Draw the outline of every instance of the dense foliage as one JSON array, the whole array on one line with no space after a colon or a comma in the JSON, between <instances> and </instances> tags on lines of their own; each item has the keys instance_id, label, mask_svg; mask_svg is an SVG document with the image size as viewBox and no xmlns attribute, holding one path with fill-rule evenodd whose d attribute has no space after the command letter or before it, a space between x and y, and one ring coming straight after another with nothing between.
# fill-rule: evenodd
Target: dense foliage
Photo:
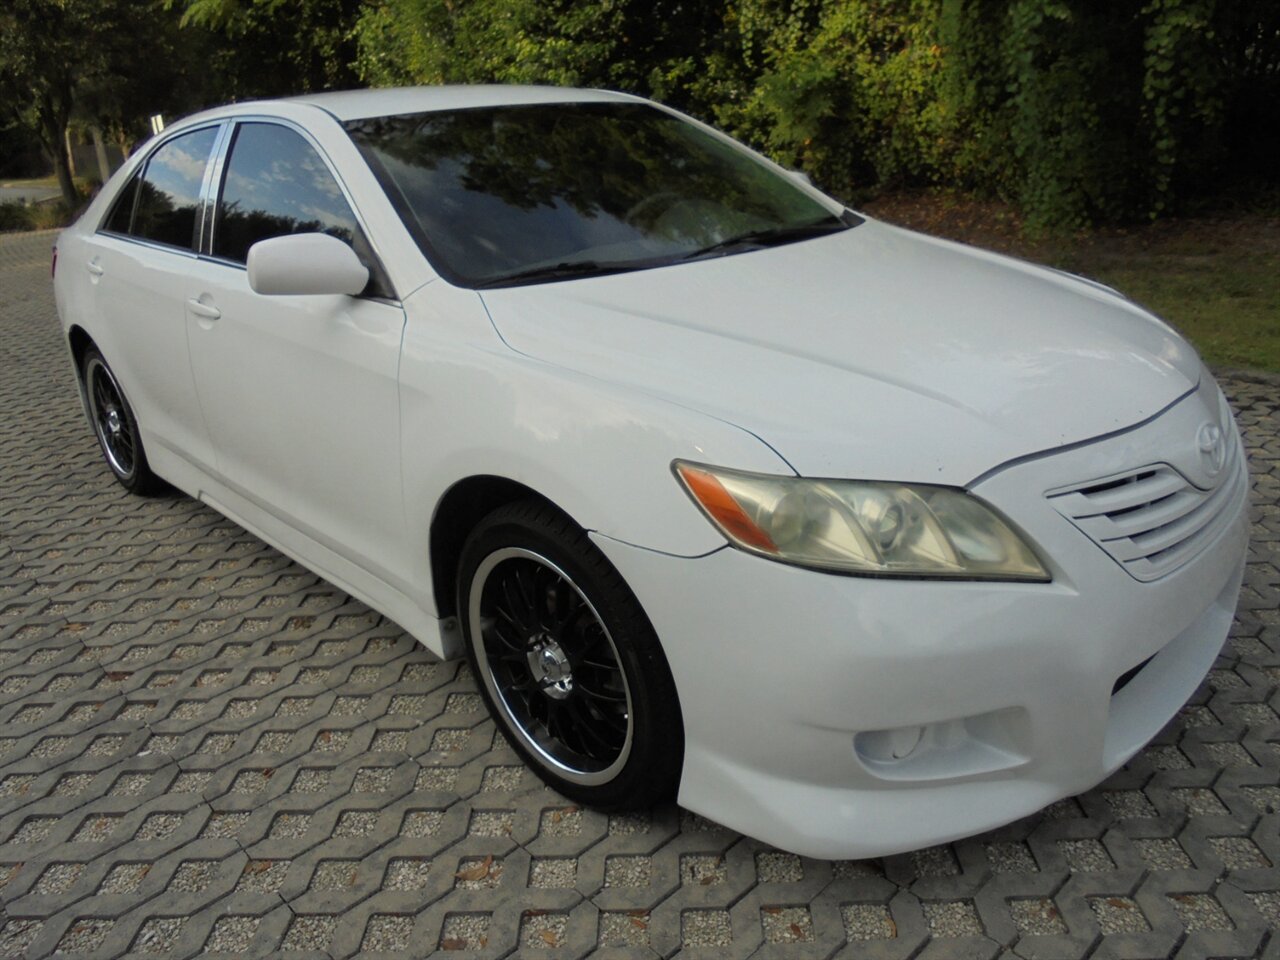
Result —
<instances>
[{"instance_id":1,"label":"dense foliage","mask_svg":"<svg viewBox=\"0 0 1280 960\"><path fill-rule=\"evenodd\" d=\"M200 49L217 101L242 100L356 86L358 81L352 69L356 50L353 29L364 0L164 0L166 8L181 10L180 23L187 35L207 33Z\"/></svg>"},{"instance_id":2,"label":"dense foliage","mask_svg":"<svg viewBox=\"0 0 1280 960\"><path fill-rule=\"evenodd\" d=\"M25 129L55 158L67 123L80 120L114 131L124 142L144 133L147 114L177 115L216 102L367 83L513 82L602 86L651 96L709 120L807 172L828 190L853 200L885 187L945 185L1013 201L1036 223L1066 225L1161 216L1200 196L1280 180L1276 103L1280 103L1280 2L1261 0L8 0L0 14L0 116L0 148Z\"/></svg>"},{"instance_id":3,"label":"dense foliage","mask_svg":"<svg viewBox=\"0 0 1280 960\"><path fill-rule=\"evenodd\" d=\"M1161 215L1187 199L1249 176L1276 179L1278 137L1269 115L1280 96L1280 5L1271 0L719 0L643 3L633 0L385 0L366 7L358 26L359 70L368 82L538 82L607 86L656 97L707 118L806 171L837 194L856 195L882 186L950 184L1015 201L1035 222L1060 225Z\"/></svg>"}]
</instances>

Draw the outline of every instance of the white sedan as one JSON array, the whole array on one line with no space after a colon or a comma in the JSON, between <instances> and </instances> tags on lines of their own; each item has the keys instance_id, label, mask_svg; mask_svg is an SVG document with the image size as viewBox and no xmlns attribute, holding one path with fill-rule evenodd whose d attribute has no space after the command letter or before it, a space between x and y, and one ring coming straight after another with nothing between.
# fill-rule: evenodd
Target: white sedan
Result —
<instances>
[{"instance_id":1,"label":"white sedan","mask_svg":"<svg viewBox=\"0 0 1280 960\"><path fill-rule=\"evenodd\" d=\"M988 829L1093 786L1140 749L1179 709L1216 659L1232 618L1246 554L1247 469L1229 404L1191 347L1169 327L1108 287L885 225L857 214L722 134L664 107L617 93L522 87L441 87L325 94L212 109L173 126L137 152L56 245L54 290L87 412L110 468L127 489L145 494L164 481L207 503L400 624L439 657L466 655L498 725L533 769L564 796L605 808L667 800L786 849L819 857L863 857L919 847Z\"/></svg>"}]
</instances>

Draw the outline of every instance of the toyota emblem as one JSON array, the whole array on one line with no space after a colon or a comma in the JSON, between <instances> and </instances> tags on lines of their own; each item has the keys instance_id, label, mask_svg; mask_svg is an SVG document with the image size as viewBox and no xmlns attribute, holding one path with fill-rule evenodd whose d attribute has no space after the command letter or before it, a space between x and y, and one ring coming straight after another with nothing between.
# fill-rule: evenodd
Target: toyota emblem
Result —
<instances>
[{"instance_id":1,"label":"toyota emblem","mask_svg":"<svg viewBox=\"0 0 1280 960\"><path fill-rule=\"evenodd\" d=\"M1226 456L1226 440L1223 430L1215 423L1206 423L1198 430L1197 441L1202 464L1208 476L1215 477L1220 473L1224 465Z\"/></svg>"}]
</instances>

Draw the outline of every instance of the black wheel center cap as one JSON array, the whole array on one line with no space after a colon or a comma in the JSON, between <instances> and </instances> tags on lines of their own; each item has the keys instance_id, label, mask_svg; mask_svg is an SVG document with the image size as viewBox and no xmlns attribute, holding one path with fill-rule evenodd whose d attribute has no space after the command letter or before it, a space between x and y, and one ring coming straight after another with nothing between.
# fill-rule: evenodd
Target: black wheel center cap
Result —
<instances>
[{"instance_id":1,"label":"black wheel center cap","mask_svg":"<svg viewBox=\"0 0 1280 960\"><path fill-rule=\"evenodd\" d=\"M572 669L567 656L555 640L545 635L538 635L533 638L533 645L526 655L532 677L542 692L553 699L562 700L569 696L573 689Z\"/></svg>"}]
</instances>

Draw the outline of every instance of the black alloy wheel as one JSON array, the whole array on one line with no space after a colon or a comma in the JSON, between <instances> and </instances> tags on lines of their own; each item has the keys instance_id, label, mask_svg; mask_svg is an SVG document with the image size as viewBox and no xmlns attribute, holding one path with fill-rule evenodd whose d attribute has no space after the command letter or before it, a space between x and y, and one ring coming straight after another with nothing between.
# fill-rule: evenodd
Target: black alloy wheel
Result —
<instances>
[{"instance_id":1,"label":"black alloy wheel","mask_svg":"<svg viewBox=\"0 0 1280 960\"><path fill-rule=\"evenodd\" d=\"M100 352L94 347L85 352L82 364L82 376L88 415L106 462L121 485L131 492L141 494L153 493L161 487L161 482L150 470L135 417L113 373Z\"/></svg>"},{"instance_id":2,"label":"black alloy wheel","mask_svg":"<svg viewBox=\"0 0 1280 960\"><path fill-rule=\"evenodd\" d=\"M672 797L678 781L683 744L680 715L670 671L652 628L634 596L602 554L572 522L545 504L530 501L502 508L480 522L465 544L460 564L459 607L469 660L490 709L512 745L547 783L571 799L602 808L645 806Z\"/></svg>"}]
</instances>

